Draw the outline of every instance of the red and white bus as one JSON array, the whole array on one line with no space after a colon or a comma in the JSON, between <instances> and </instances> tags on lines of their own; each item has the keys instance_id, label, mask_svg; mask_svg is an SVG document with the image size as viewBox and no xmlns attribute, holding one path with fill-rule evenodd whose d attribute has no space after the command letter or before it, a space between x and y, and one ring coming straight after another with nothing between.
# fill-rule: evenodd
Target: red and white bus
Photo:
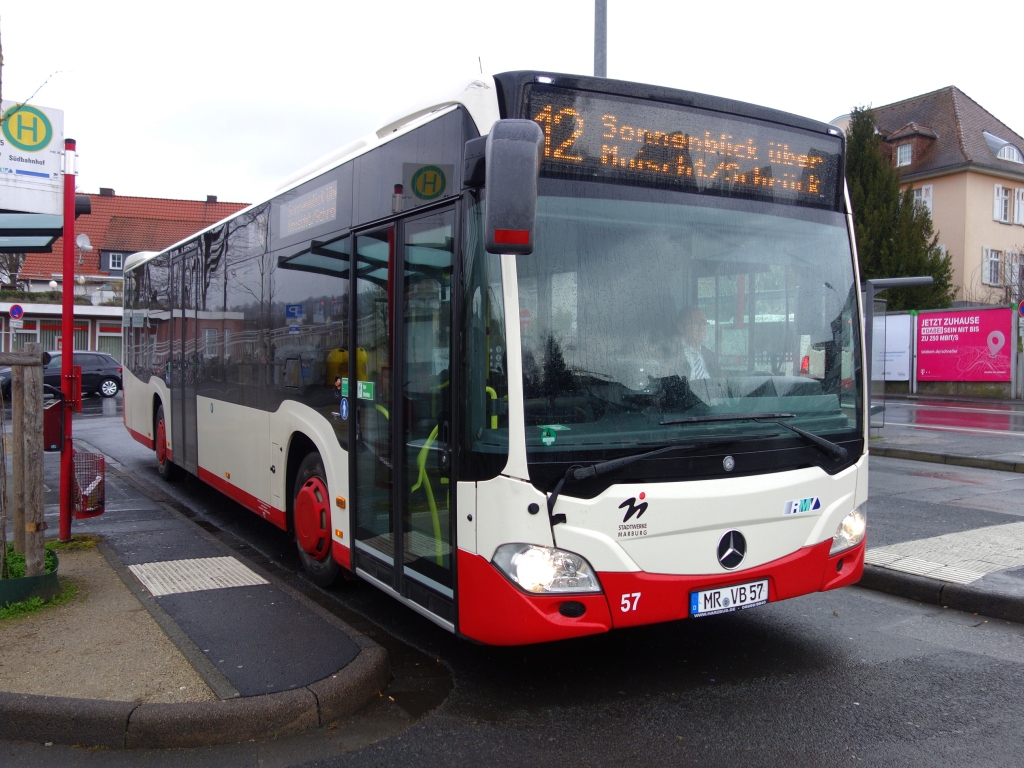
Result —
<instances>
[{"instance_id":1,"label":"red and white bus","mask_svg":"<svg viewBox=\"0 0 1024 768\"><path fill-rule=\"evenodd\" d=\"M649 85L539 72L512 72L473 82L444 102L425 105L349 146L275 195L157 254L136 254L125 263L125 423L134 438L154 449L164 477L189 471L292 536L311 580L327 586L345 571L367 581L448 630L486 644L527 644L737 610L857 582L863 569L867 491L867 429L858 271L844 181L844 136L831 126L762 107Z\"/></svg>"}]
</instances>

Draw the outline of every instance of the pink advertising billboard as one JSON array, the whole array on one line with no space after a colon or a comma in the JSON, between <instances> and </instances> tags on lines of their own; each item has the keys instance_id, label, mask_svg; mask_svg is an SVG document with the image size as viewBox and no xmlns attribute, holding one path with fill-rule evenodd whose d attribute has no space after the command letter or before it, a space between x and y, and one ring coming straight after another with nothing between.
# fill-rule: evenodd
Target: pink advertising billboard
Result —
<instances>
[{"instance_id":1,"label":"pink advertising billboard","mask_svg":"<svg viewBox=\"0 0 1024 768\"><path fill-rule=\"evenodd\" d=\"M918 338L917 377L919 381L972 381L1010 382L1011 378L1011 348L1013 312L1010 308L976 309L919 314L918 319Z\"/></svg>"}]
</instances>

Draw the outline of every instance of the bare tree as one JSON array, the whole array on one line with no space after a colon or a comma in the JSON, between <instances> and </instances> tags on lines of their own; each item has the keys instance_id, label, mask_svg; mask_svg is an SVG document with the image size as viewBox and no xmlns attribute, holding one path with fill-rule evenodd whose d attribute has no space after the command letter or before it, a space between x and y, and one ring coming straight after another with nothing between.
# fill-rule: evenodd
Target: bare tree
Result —
<instances>
[{"instance_id":1,"label":"bare tree","mask_svg":"<svg viewBox=\"0 0 1024 768\"><path fill-rule=\"evenodd\" d=\"M1024 245L1020 245L998 253L998 267L994 267L991 263L986 263L974 268L965 280L961 292L962 299L970 303L994 305L1020 303L1024 302ZM983 280L983 270L988 280Z\"/></svg>"},{"instance_id":2,"label":"bare tree","mask_svg":"<svg viewBox=\"0 0 1024 768\"><path fill-rule=\"evenodd\" d=\"M15 113L30 102L49 81L52 77L60 72L59 70L51 73L41 85L24 101L16 105L10 110L8 114L4 114L0 111L0 125L6 119ZM0 42L0 102L2 102L2 73L3 65L2 42Z\"/></svg>"},{"instance_id":3,"label":"bare tree","mask_svg":"<svg viewBox=\"0 0 1024 768\"><path fill-rule=\"evenodd\" d=\"M18 273L25 259L25 253L12 253L0 252L0 283L7 284L13 286L17 283Z\"/></svg>"}]
</instances>

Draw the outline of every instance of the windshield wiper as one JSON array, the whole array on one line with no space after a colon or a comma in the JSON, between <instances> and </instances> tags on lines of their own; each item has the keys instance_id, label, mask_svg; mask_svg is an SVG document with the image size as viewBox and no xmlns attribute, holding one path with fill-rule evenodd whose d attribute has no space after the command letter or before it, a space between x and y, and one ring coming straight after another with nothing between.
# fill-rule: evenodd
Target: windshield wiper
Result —
<instances>
[{"instance_id":1,"label":"windshield wiper","mask_svg":"<svg viewBox=\"0 0 1024 768\"><path fill-rule=\"evenodd\" d=\"M669 445L662 448L641 453L601 462L588 466L572 465L558 482L547 500L548 515L552 525L566 522L565 514L553 515L553 509L558 497L564 485L568 482L577 482L607 474L618 470L641 460L672 451L683 450L688 452L704 449L722 440L698 443ZM729 438L729 443L734 440Z\"/></svg>"},{"instance_id":2,"label":"windshield wiper","mask_svg":"<svg viewBox=\"0 0 1024 768\"><path fill-rule=\"evenodd\" d=\"M845 459L848 455L847 449L819 436L782 421L782 419L795 418L797 414L787 413L756 413L754 414L736 414L687 417L660 422L661 426L695 423L707 423L737 421L754 421L760 423L773 423L790 430L804 438L835 459Z\"/></svg>"}]
</instances>

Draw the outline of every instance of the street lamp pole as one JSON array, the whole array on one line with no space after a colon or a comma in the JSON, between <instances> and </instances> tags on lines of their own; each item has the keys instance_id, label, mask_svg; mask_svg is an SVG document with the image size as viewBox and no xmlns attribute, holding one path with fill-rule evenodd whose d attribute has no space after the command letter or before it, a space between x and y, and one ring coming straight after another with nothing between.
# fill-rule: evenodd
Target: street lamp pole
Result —
<instances>
[{"instance_id":1,"label":"street lamp pole","mask_svg":"<svg viewBox=\"0 0 1024 768\"><path fill-rule=\"evenodd\" d=\"M607 77L607 0L595 0L594 54L594 77Z\"/></svg>"}]
</instances>

